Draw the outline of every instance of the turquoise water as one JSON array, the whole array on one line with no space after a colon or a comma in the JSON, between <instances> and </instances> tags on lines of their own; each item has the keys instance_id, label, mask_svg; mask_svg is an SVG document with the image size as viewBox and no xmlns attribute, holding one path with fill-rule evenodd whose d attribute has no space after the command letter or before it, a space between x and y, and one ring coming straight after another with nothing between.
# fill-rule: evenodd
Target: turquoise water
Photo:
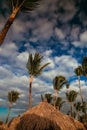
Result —
<instances>
[{"instance_id":1,"label":"turquoise water","mask_svg":"<svg viewBox=\"0 0 87 130\"><path fill-rule=\"evenodd\" d=\"M2 107L0 107L0 120L1 120L5 122L7 114L8 114L8 108ZM10 114L10 119L13 117L17 116L16 113L15 114L12 110Z\"/></svg>"}]
</instances>

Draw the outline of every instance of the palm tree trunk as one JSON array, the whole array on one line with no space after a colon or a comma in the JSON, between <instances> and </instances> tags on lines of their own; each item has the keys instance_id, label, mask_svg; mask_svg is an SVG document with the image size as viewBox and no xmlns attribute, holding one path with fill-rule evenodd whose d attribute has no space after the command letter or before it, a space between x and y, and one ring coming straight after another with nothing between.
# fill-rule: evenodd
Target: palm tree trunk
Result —
<instances>
[{"instance_id":1,"label":"palm tree trunk","mask_svg":"<svg viewBox=\"0 0 87 130\"><path fill-rule=\"evenodd\" d=\"M79 84L80 94L82 102L83 106L84 104L82 93L80 83L80 76L78 76L78 80ZM86 113L86 109L84 112L86 120L87 120Z\"/></svg>"},{"instance_id":2,"label":"palm tree trunk","mask_svg":"<svg viewBox=\"0 0 87 130\"><path fill-rule=\"evenodd\" d=\"M57 95L57 90L54 90L54 106L56 109L56 105Z\"/></svg>"},{"instance_id":3,"label":"palm tree trunk","mask_svg":"<svg viewBox=\"0 0 87 130\"><path fill-rule=\"evenodd\" d=\"M29 86L30 84L29 89L29 108L32 108L32 88L33 76L30 76L30 81L29 81L30 83Z\"/></svg>"},{"instance_id":4,"label":"palm tree trunk","mask_svg":"<svg viewBox=\"0 0 87 130\"><path fill-rule=\"evenodd\" d=\"M70 111L71 115L70 113L71 117L73 116L72 109L72 103L70 103Z\"/></svg>"},{"instance_id":5,"label":"palm tree trunk","mask_svg":"<svg viewBox=\"0 0 87 130\"><path fill-rule=\"evenodd\" d=\"M4 123L8 123L8 121L9 119L12 106L12 103L10 103L9 107L8 114L6 118L6 122Z\"/></svg>"},{"instance_id":6,"label":"palm tree trunk","mask_svg":"<svg viewBox=\"0 0 87 130\"><path fill-rule=\"evenodd\" d=\"M61 111L60 110L60 107L58 106L57 105L57 110Z\"/></svg>"},{"instance_id":7,"label":"palm tree trunk","mask_svg":"<svg viewBox=\"0 0 87 130\"><path fill-rule=\"evenodd\" d=\"M13 11L11 15L10 16L7 21L0 34L0 46L1 46L3 42L8 31L11 25L16 17L18 13L20 8L18 7L16 7Z\"/></svg>"},{"instance_id":8,"label":"palm tree trunk","mask_svg":"<svg viewBox=\"0 0 87 130\"><path fill-rule=\"evenodd\" d=\"M77 118L79 122L80 116L80 111L77 111Z\"/></svg>"},{"instance_id":9,"label":"palm tree trunk","mask_svg":"<svg viewBox=\"0 0 87 130\"><path fill-rule=\"evenodd\" d=\"M82 100L82 104L83 104L83 100L81 88L80 83L80 76L78 76L78 80L80 92L81 100Z\"/></svg>"}]
</instances>

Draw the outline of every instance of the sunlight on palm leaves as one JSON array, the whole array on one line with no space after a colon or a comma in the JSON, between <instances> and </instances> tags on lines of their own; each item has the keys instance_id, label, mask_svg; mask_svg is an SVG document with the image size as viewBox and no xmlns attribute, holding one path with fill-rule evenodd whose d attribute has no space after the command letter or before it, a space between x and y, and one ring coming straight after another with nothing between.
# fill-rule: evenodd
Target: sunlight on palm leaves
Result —
<instances>
[{"instance_id":1,"label":"sunlight on palm leaves","mask_svg":"<svg viewBox=\"0 0 87 130\"><path fill-rule=\"evenodd\" d=\"M10 29L10 27L15 19L17 15L19 12L19 11L28 12L33 10L40 4L38 3L42 0L6 0L7 3L9 8L7 8L11 10L11 13L3 28L0 34L0 44L1 46L3 42L9 29Z\"/></svg>"}]
</instances>

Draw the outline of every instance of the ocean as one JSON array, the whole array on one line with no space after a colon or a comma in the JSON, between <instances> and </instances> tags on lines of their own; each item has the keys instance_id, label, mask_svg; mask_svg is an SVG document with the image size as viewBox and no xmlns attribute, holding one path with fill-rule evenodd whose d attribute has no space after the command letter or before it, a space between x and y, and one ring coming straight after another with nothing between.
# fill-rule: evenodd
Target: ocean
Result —
<instances>
[{"instance_id":1,"label":"ocean","mask_svg":"<svg viewBox=\"0 0 87 130\"><path fill-rule=\"evenodd\" d=\"M0 120L4 121L5 122L8 112L8 108L4 107L0 107ZM10 119L18 115L13 111L11 111L10 115Z\"/></svg>"}]
</instances>

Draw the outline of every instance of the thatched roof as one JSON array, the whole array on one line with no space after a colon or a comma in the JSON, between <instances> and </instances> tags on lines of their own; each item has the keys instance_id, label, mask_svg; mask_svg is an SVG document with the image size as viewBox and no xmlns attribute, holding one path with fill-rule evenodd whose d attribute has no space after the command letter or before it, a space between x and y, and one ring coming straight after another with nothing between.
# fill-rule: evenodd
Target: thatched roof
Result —
<instances>
[{"instance_id":1,"label":"thatched roof","mask_svg":"<svg viewBox=\"0 0 87 130\"><path fill-rule=\"evenodd\" d=\"M0 125L0 130L9 130L8 126L7 125L3 123L4 124Z\"/></svg>"},{"instance_id":2,"label":"thatched roof","mask_svg":"<svg viewBox=\"0 0 87 130\"><path fill-rule=\"evenodd\" d=\"M69 117L69 116L63 114L59 111L57 110L51 105L46 102L43 102L38 105L30 109L21 116L19 121L17 123L17 118L16 121L14 129L12 129L12 124L14 121L10 123L10 125L9 129L12 130L71 130L69 129L73 130L77 130L77 128L80 128L81 130L85 130L84 126L80 123L78 121L78 126L75 120L74 122L74 119Z\"/></svg>"},{"instance_id":3,"label":"thatched roof","mask_svg":"<svg viewBox=\"0 0 87 130\"><path fill-rule=\"evenodd\" d=\"M0 120L0 124L1 126L4 122Z\"/></svg>"}]
</instances>

